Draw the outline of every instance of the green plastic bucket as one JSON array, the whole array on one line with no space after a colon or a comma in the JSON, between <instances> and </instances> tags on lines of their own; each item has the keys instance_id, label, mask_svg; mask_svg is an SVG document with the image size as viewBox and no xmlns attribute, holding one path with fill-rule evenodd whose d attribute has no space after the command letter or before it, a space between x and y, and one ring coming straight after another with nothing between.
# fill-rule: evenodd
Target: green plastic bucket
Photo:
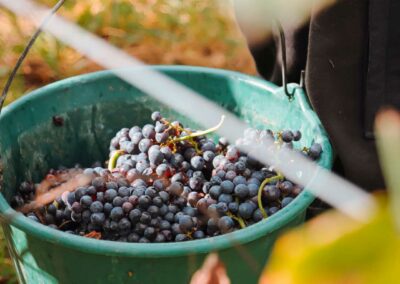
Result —
<instances>
[{"instance_id":1,"label":"green plastic bucket","mask_svg":"<svg viewBox=\"0 0 400 284\"><path fill-rule=\"evenodd\" d=\"M201 265L206 255L211 252L217 252L225 264L232 283L255 283L268 258L275 240L282 231L303 222L307 208L314 198L310 193L302 192L293 202L273 216L252 226L226 235L200 240L177 243L153 244L123 243L90 239L64 233L34 222L12 210L8 204L20 182L27 179L40 180L49 168L60 165L71 166L77 162L85 166L96 160L107 159L109 141L116 131L123 127L146 123L152 111L159 110L167 117L178 119L192 127L198 127L194 122L155 100L118 78L109 70L63 80L34 91L15 102L5 109L0 117L0 154L3 177L0 198L0 212L7 217L3 227L11 254L21 283L188 283L191 276ZM318 118L311 108L302 89L295 84L288 85L290 90L296 87L294 99L289 101L283 89L260 79L233 72L206 68L178 66L150 67L163 72L234 113L255 127L269 127L273 129L301 129L303 136L301 143L309 145L313 139L322 144L323 152L319 165L329 169L332 164L332 149L326 134ZM53 125L52 118L57 115L64 118L63 126ZM130 69L126 72L140 72L140 69Z\"/></svg>"}]
</instances>

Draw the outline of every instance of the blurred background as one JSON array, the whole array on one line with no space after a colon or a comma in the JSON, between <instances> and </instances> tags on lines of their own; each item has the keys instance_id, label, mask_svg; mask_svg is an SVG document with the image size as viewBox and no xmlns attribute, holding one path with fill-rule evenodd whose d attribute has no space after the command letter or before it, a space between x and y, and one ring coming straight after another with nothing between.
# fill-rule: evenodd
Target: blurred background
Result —
<instances>
[{"instance_id":1,"label":"blurred background","mask_svg":"<svg viewBox=\"0 0 400 284\"><path fill-rule=\"evenodd\" d=\"M58 13L149 64L170 64L206 66L234 70L250 74L255 74L255 66L242 36L234 19L232 5L229 0L90 0L82 1L67 1ZM35 44L14 81L7 102L11 102L26 92L54 81L75 75L100 70L100 67L49 35L42 34ZM2 86L29 38L34 33L34 27L30 22L19 18L7 10L0 8L0 82ZM36 2L52 6L58 1L52 0L41 0Z\"/></svg>"},{"instance_id":2,"label":"blurred background","mask_svg":"<svg viewBox=\"0 0 400 284\"><path fill-rule=\"evenodd\" d=\"M148 64L171 64L204 66L234 70L249 74L256 74L256 69L245 42L234 19L232 5L230 0L82 0L80 1L67 1L58 13L110 42ZM15 78L6 101L6 105L33 89L70 76L96 71L102 68L44 32L38 39ZM2 89L18 57L34 31L34 26L28 21L17 17L7 10L0 8L0 84ZM12 263L8 256L7 250L0 228L0 283L16 283ZM39 0L38 2L51 7L57 0Z\"/></svg>"}]
</instances>

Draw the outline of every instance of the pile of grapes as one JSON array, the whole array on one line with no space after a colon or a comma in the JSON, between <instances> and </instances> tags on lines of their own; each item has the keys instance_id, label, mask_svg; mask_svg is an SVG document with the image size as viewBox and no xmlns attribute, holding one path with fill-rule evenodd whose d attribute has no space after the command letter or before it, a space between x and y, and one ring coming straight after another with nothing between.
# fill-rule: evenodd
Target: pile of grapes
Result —
<instances>
[{"instance_id":1,"label":"pile of grapes","mask_svg":"<svg viewBox=\"0 0 400 284\"><path fill-rule=\"evenodd\" d=\"M126 242L138 242L143 243L158 242L185 241L210 237L228 233L249 226L266 218L289 204L303 190L270 167L265 167L252 157L240 152L237 145L229 145L226 139L220 138L217 143L206 137L213 129L206 131L195 131L185 127L178 121L171 122L161 116L160 112L154 112L151 117L155 124L147 124L141 128L137 126L121 129L110 142L110 157L107 168L97 167L82 169L77 167L73 170L89 178L85 185L69 188L45 204L37 205L37 197L43 183L23 182L13 201L13 206L22 210L30 219L65 232L92 238ZM267 130L248 129L238 144L254 144L262 146L265 139L274 139L277 146L293 148L293 142L301 139L301 132L287 130L277 133ZM45 179L48 185L47 193L51 192L67 182L70 169L61 168L57 170L51 170ZM299 150L313 160L318 159L322 151L320 143L313 143L309 148L305 147Z\"/></svg>"}]
</instances>

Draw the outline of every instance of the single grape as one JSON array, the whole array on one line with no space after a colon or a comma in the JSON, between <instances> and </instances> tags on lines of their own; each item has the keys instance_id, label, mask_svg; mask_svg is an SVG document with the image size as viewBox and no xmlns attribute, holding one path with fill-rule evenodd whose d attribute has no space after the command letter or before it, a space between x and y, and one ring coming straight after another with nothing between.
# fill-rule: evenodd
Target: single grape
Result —
<instances>
[{"instance_id":1,"label":"single grape","mask_svg":"<svg viewBox=\"0 0 400 284\"><path fill-rule=\"evenodd\" d=\"M159 113L161 112L156 111L151 114L151 119L154 121L160 121L162 118L161 114Z\"/></svg>"},{"instance_id":2,"label":"single grape","mask_svg":"<svg viewBox=\"0 0 400 284\"><path fill-rule=\"evenodd\" d=\"M225 216L224 216L219 219L218 224L219 229L222 233L226 233L230 232L234 229L235 225L235 224L231 217Z\"/></svg>"}]
</instances>

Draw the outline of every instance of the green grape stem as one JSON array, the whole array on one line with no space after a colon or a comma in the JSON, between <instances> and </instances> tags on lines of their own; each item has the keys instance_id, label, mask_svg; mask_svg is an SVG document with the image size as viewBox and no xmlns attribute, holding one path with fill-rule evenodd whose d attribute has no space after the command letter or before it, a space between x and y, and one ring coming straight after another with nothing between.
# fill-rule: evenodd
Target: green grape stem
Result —
<instances>
[{"instance_id":1,"label":"green grape stem","mask_svg":"<svg viewBox=\"0 0 400 284\"><path fill-rule=\"evenodd\" d=\"M123 150L118 150L114 152L109 161L108 166L108 170L112 171L116 166L117 161L119 157L125 153Z\"/></svg>"},{"instance_id":2,"label":"green grape stem","mask_svg":"<svg viewBox=\"0 0 400 284\"><path fill-rule=\"evenodd\" d=\"M245 222L244 221L241 217L235 215L230 212L227 212L227 216L228 216L237 221L239 224L241 228L245 228L246 226Z\"/></svg>"},{"instance_id":3,"label":"green grape stem","mask_svg":"<svg viewBox=\"0 0 400 284\"><path fill-rule=\"evenodd\" d=\"M195 132L183 137L176 138L171 141L174 143L183 141L196 137L203 136L216 131L217 130L221 127L224 121L225 117L226 116L222 115L221 118L220 122L215 126L206 130L202 131Z\"/></svg>"}]
</instances>

